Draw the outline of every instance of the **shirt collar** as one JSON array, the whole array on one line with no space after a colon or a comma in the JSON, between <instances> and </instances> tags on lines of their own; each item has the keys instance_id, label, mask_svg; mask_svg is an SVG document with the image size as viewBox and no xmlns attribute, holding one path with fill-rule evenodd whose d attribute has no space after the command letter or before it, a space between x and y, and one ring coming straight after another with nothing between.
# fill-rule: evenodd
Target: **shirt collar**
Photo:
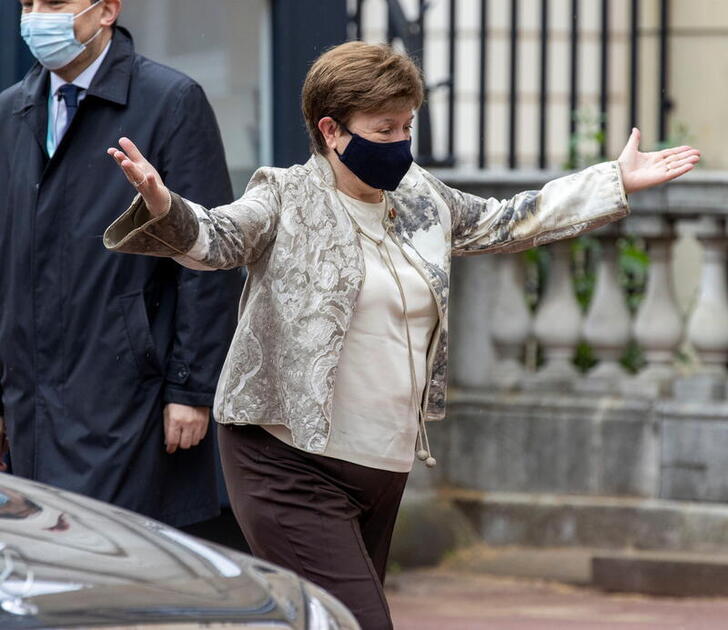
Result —
<instances>
[{"instance_id":1,"label":"shirt collar","mask_svg":"<svg viewBox=\"0 0 728 630\"><path fill-rule=\"evenodd\" d=\"M87 68L72 81L72 84L87 91L93 79L108 53L111 45L111 39L102 52ZM68 82L52 71L50 74L50 94L54 96L56 95L60 87Z\"/></svg>"}]
</instances>

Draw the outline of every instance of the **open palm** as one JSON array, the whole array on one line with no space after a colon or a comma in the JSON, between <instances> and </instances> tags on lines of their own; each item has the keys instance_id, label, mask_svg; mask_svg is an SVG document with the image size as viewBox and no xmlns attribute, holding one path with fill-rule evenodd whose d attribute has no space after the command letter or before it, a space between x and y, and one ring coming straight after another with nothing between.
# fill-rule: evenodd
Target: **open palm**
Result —
<instances>
[{"instance_id":1,"label":"open palm","mask_svg":"<svg viewBox=\"0 0 728 630\"><path fill-rule=\"evenodd\" d=\"M106 151L118 164L130 183L134 186L141 195L151 216L158 216L163 214L169 209L171 197L158 172L146 159L141 152L130 139L123 137L118 141L122 150L112 147Z\"/></svg>"},{"instance_id":2,"label":"open palm","mask_svg":"<svg viewBox=\"0 0 728 630\"><path fill-rule=\"evenodd\" d=\"M682 146L647 153L639 151L640 133L638 129L633 129L632 133L618 160L621 168L624 187L627 194L667 182L689 172L700 161L700 151L689 146Z\"/></svg>"}]
</instances>

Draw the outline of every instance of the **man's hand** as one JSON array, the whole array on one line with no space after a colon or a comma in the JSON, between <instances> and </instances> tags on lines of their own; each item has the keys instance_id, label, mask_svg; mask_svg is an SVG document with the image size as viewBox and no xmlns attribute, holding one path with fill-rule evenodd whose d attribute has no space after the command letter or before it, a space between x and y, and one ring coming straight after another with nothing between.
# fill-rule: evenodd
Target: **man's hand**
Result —
<instances>
[{"instance_id":1,"label":"man's hand","mask_svg":"<svg viewBox=\"0 0 728 630\"><path fill-rule=\"evenodd\" d=\"M205 437L209 422L210 411L209 407L196 407L172 403L165 405L163 414L164 418L164 424L166 452L170 454L175 452L177 448L188 449L198 444Z\"/></svg>"},{"instance_id":2,"label":"man's hand","mask_svg":"<svg viewBox=\"0 0 728 630\"><path fill-rule=\"evenodd\" d=\"M6 434L4 417L0 415L0 472L4 472L7 470L7 466L4 460L9 450L9 445Z\"/></svg>"}]
</instances>

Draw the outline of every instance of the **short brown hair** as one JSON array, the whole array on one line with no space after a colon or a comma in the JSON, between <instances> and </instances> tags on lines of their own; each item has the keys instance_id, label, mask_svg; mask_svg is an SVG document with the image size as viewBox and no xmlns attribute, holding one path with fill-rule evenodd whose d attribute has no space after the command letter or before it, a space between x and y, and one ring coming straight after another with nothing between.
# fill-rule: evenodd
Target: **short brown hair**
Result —
<instances>
[{"instance_id":1,"label":"short brown hair","mask_svg":"<svg viewBox=\"0 0 728 630\"><path fill-rule=\"evenodd\" d=\"M302 109L314 152L322 153L326 152L326 145L317 125L322 117L329 116L344 124L358 111L370 113L384 109L419 108L424 98L424 89L420 71L410 57L385 44L369 44L357 41L352 41L337 46L322 54L314 63L307 74L302 91Z\"/></svg>"}]
</instances>

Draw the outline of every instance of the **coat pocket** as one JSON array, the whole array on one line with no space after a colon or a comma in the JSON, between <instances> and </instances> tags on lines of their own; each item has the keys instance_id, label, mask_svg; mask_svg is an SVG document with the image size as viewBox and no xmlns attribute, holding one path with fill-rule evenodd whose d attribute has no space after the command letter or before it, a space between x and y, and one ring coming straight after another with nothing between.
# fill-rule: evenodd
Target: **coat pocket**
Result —
<instances>
[{"instance_id":1,"label":"coat pocket","mask_svg":"<svg viewBox=\"0 0 728 630\"><path fill-rule=\"evenodd\" d=\"M155 346L148 318L143 291L122 295L119 299L128 343L142 378L150 378L162 376L161 364Z\"/></svg>"}]
</instances>

